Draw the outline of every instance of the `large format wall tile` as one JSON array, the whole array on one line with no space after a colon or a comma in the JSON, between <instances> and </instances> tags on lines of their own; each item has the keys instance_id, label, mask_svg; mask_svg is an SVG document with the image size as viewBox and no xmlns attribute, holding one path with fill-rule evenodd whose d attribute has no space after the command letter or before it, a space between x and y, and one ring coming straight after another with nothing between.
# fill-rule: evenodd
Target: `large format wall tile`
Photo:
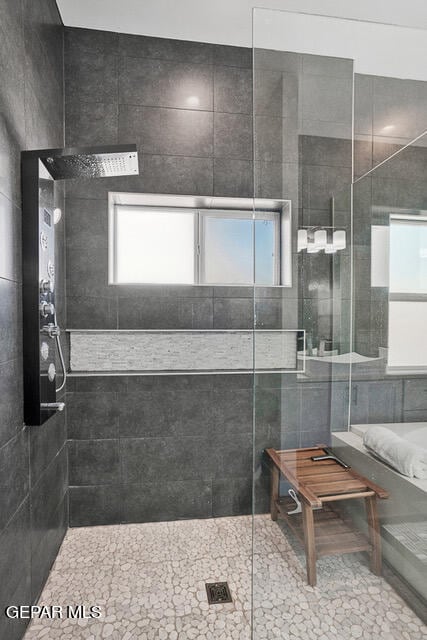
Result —
<instances>
[{"instance_id":1,"label":"large format wall tile","mask_svg":"<svg viewBox=\"0 0 427 640\"><path fill-rule=\"evenodd\" d=\"M0 307L0 363L4 363L22 357L22 340L20 324L22 311L21 298L21 285L13 281L0 278L0 299L2 303Z\"/></svg>"},{"instance_id":2,"label":"large format wall tile","mask_svg":"<svg viewBox=\"0 0 427 640\"><path fill-rule=\"evenodd\" d=\"M1 110L0 113L0 147L3 151L0 155L0 192L13 202L20 203L20 178L19 174L20 162L20 150L24 143L19 140L19 132L16 131L15 125L8 115Z\"/></svg>"},{"instance_id":3,"label":"large format wall tile","mask_svg":"<svg viewBox=\"0 0 427 640\"><path fill-rule=\"evenodd\" d=\"M0 446L9 441L23 425L23 400L22 377L22 360L13 359L0 365Z\"/></svg>"},{"instance_id":4,"label":"large format wall tile","mask_svg":"<svg viewBox=\"0 0 427 640\"><path fill-rule=\"evenodd\" d=\"M217 196L244 197L252 197L253 193L253 165L251 161L226 158L214 158L213 186L213 194Z\"/></svg>"},{"instance_id":5,"label":"large format wall tile","mask_svg":"<svg viewBox=\"0 0 427 640\"><path fill-rule=\"evenodd\" d=\"M322 56L307 54L301 55L302 70L304 74L336 78L344 78L350 80L353 70L353 60L335 57Z\"/></svg>"},{"instance_id":6,"label":"large format wall tile","mask_svg":"<svg viewBox=\"0 0 427 640\"><path fill-rule=\"evenodd\" d=\"M105 145L116 144L118 140L118 106L116 103L104 102L97 102L71 101L66 103L65 116L65 135L67 139L72 139L75 146Z\"/></svg>"},{"instance_id":7,"label":"large format wall tile","mask_svg":"<svg viewBox=\"0 0 427 640\"><path fill-rule=\"evenodd\" d=\"M58 11L56 5L49 0L41 0L35 4L32 0L23 0L23 22L26 33L33 32L37 35L45 50L50 66L54 72L56 81L62 86L63 80L63 56L61 55L63 48L63 25L58 19Z\"/></svg>"},{"instance_id":8,"label":"large format wall tile","mask_svg":"<svg viewBox=\"0 0 427 640\"><path fill-rule=\"evenodd\" d=\"M426 82L393 78L376 77L374 81L373 94L373 135L384 135L384 127L393 126L393 138L401 138L407 143L425 131L427 122L425 109L427 102L427 89Z\"/></svg>"},{"instance_id":9,"label":"large format wall tile","mask_svg":"<svg viewBox=\"0 0 427 640\"><path fill-rule=\"evenodd\" d=\"M214 68L214 107L215 111L223 112L252 114L252 73L251 69L244 70L240 68L223 66Z\"/></svg>"},{"instance_id":10,"label":"large format wall tile","mask_svg":"<svg viewBox=\"0 0 427 640\"><path fill-rule=\"evenodd\" d=\"M199 435L188 437L162 438L157 437L153 438L122 439L120 443L123 478L124 483L156 482L163 474L167 470L168 477L178 481L205 479L210 479L217 469L217 456L220 452L215 452L215 447L209 445L208 435ZM197 455L191 455L190 451L197 451Z\"/></svg>"},{"instance_id":11,"label":"large format wall tile","mask_svg":"<svg viewBox=\"0 0 427 640\"><path fill-rule=\"evenodd\" d=\"M0 485L1 489L0 498L0 530L3 530L10 519L27 496L29 489L29 477L28 472L29 458L28 433L26 429L21 429L13 439L0 448Z\"/></svg>"},{"instance_id":12,"label":"large format wall tile","mask_svg":"<svg viewBox=\"0 0 427 640\"><path fill-rule=\"evenodd\" d=\"M5 629L7 620L3 614L5 608L13 602L12 598L16 593L27 598L22 603L31 602L31 541L30 518L30 508L29 499L26 499L0 536L0 572L3 577L0 586L0 603L2 614L0 620L0 629ZM23 633L21 625L19 630Z\"/></svg>"},{"instance_id":13,"label":"large format wall tile","mask_svg":"<svg viewBox=\"0 0 427 640\"><path fill-rule=\"evenodd\" d=\"M70 292L67 298L67 319L66 326L70 329L93 329L97 328L110 329L118 329L117 314L117 299L108 297L90 297L85 293L83 294L80 287L80 294L78 282L69 278L66 282ZM89 293L96 291L92 286ZM75 291L78 295L72 295ZM81 301L84 294L84 302ZM104 293L101 290L100 295Z\"/></svg>"},{"instance_id":14,"label":"large format wall tile","mask_svg":"<svg viewBox=\"0 0 427 640\"><path fill-rule=\"evenodd\" d=\"M208 329L213 327L213 301L208 298L157 298L152 297L148 298L128 298L120 297L118 308L118 328L124 329Z\"/></svg>"},{"instance_id":15,"label":"large format wall tile","mask_svg":"<svg viewBox=\"0 0 427 640\"><path fill-rule=\"evenodd\" d=\"M221 298L215 297L214 301L213 316L213 328L220 329L245 328L249 329L253 327L253 300L250 298Z\"/></svg>"},{"instance_id":16,"label":"large format wall tile","mask_svg":"<svg viewBox=\"0 0 427 640\"><path fill-rule=\"evenodd\" d=\"M97 102L110 102L116 99L118 88L118 57L109 53L98 53L95 55L84 52L79 52L75 54L68 52L65 58L65 70L67 81L67 87L66 100L75 99Z\"/></svg>"},{"instance_id":17,"label":"large format wall tile","mask_svg":"<svg viewBox=\"0 0 427 640\"><path fill-rule=\"evenodd\" d=\"M20 209L11 202L8 197L0 193L0 278L5 278L9 280L16 281L20 281L21 265L21 214Z\"/></svg>"},{"instance_id":18,"label":"large format wall tile","mask_svg":"<svg viewBox=\"0 0 427 640\"><path fill-rule=\"evenodd\" d=\"M53 52L48 50L44 41L41 40L36 30L28 27L25 30L25 79L26 87L31 86L38 100L50 114L54 117L62 116L63 95L62 94L62 43L60 43L60 50L55 52L56 56L60 51L59 59L50 56Z\"/></svg>"},{"instance_id":19,"label":"large format wall tile","mask_svg":"<svg viewBox=\"0 0 427 640\"><path fill-rule=\"evenodd\" d=\"M243 68L251 68L252 64L252 51L250 48L222 45L215 44L217 45L213 45L213 60L215 64Z\"/></svg>"},{"instance_id":20,"label":"large format wall tile","mask_svg":"<svg viewBox=\"0 0 427 640\"><path fill-rule=\"evenodd\" d=\"M212 516L217 517L250 514L252 510L252 477L235 478L215 479L212 483Z\"/></svg>"},{"instance_id":21,"label":"large format wall tile","mask_svg":"<svg viewBox=\"0 0 427 640\"><path fill-rule=\"evenodd\" d=\"M102 524L116 524L122 522L123 505L121 487L119 486L102 485L97 486L69 487L69 522L70 526L82 526Z\"/></svg>"},{"instance_id":22,"label":"large format wall tile","mask_svg":"<svg viewBox=\"0 0 427 640\"><path fill-rule=\"evenodd\" d=\"M251 115L222 113L215 113L214 118L214 153L215 157L233 158L247 160L252 160L252 119Z\"/></svg>"},{"instance_id":23,"label":"large format wall tile","mask_svg":"<svg viewBox=\"0 0 427 640\"><path fill-rule=\"evenodd\" d=\"M282 163L285 159L293 161L296 160L289 153L285 154L283 149L284 141L288 137L283 135L283 129L287 121L282 117L259 115L255 115L255 160L259 162L269 162Z\"/></svg>"},{"instance_id":24,"label":"large format wall tile","mask_svg":"<svg viewBox=\"0 0 427 640\"><path fill-rule=\"evenodd\" d=\"M19 640L25 631L26 621L6 621L4 607L13 603L32 604L43 586L65 531L65 523L58 527L55 522L43 523L46 508L56 502L58 490L63 497L67 487L66 476L67 467L65 456L60 459L61 473L43 480L66 439L64 415L60 425L53 419L39 428L23 426L23 409L22 316L20 150L63 146L63 62L62 25L55 2L51 0L36 2L0 2L0 73L2 78L0 93L0 294L2 301L0 316L0 454L1 462L0 572L3 577L0 592L0 637ZM58 260L57 283L63 288L63 269ZM55 550L49 542L54 535L57 542ZM36 538L39 542L37 550L31 544Z\"/></svg>"},{"instance_id":25,"label":"large format wall tile","mask_svg":"<svg viewBox=\"0 0 427 640\"><path fill-rule=\"evenodd\" d=\"M119 411L123 404L119 402L119 398L115 392L97 391L86 391L83 393L77 393L71 391L67 393L67 427L68 437L72 440L113 439L118 437L118 423Z\"/></svg>"},{"instance_id":26,"label":"large format wall tile","mask_svg":"<svg viewBox=\"0 0 427 640\"><path fill-rule=\"evenodd\" d=\"M78 55L82 57L86 54L119 54L119 34L111 32L100 30L65 28L64 33L64 46L67 59Z\"/></svg>"},{"instance_id":27,"label":"large format wall tile","mask_svg":"<svg viewBox=\"0 0 427 640\"><path fill-rule=\"evenodd\" d=\"M118 484L120 477L119 440L72 440L68 442L68 457L70 470L69 477L69 482L70 486L83 485Z\"/></svg>"},{"instance_id":28,"label":"large format wall tile","mask_svg":"<svg viewBox=\"0 0 427 640\"><path fill-rule=\"evenodd\" d=\"M303 75L302 88L302 102L303 118L309 120L318 120L326 122L341 123L350 123L352 115L352 78L329 78L327 83L322 75L311 75L307 74Z\"/></svg>"},{"instance_id":29,"label":"large format wall tile","mask_svg":"<svg viewBox=\"0 0 427 640\"><path fill-rule=\"evenodd\" d=\"M123 522L143 522L212 517L212 486L210 481L197 480L183 481L170 478L160 477L154 482L144 482L140 484L127 484L122 487L123 513Z\"/></svg>"},{"instance_id":30,"label":"large format wall tile","mask_svg":"<svg viewBox=\"0 0 427 640\"><path fill-rule=\"evenodd\" d=\"M68 477L66 443L62 447L38 481L31 489L31 530L32 550L34 551L42 544L46 535L48 535L51 528L51 520L52 516L60 504L63 500L68 488Z\"/></svg>"},{"instance_id":31,"label":"large format wall tile","mask_svg":"<svg viewBox=\"0 0 427 640\"><path fill-rule=\"evenodd\" d=\"M142 107L126 105L121 105L119 112L119 141L135 142L142 153L148 153L160 155L175 155L207 157L212 155L212 143L213 121L212 113L204 111L173 109L154 107Z\"/></svg>"},{"instance_id":32,"label":"large format wall tile","mask_svg":"<svg viewBox=\"0 0 427 640\"><path fill-rule=\"evenodd\" d=\"M167 60L175 62L180 62L196 64L212 64L214 45L203 43L143 36L139 36L127 34L117 34L119 39L119 53L123 55L159 60ZM73 29L69 31L74 33L82 31Z\"/></svg>"},{"instance_id":33,"label":"large format wall tile","mask_svg":"<svg viewBox=\"0 0 427 640\"><path fill-rule=\"evenodd\" d=\"M49 466L64 444L67 436L65 413L57 413L49 420L35 429L29 428L30 454L30 473L31 485L35 486L38 481Z\"/></svg>"},{"instance_id":34,"label":"large format wall tile","mask_svg":"<svg viewBox=\"0 0 427 640\"><path fill-rule=\"evenodd\" d=\"M289 74L284 74L281 70L273 69L262 69L256 68L254 74L254 92L253 96L254 102L254 111L256 115L266 115L282 117L287 110L283 104L284 96L288 95L297 109L298 101L298 92L297 88L298 80L298 76Z\"/></svg>"},{"instance_id":35,"label":"large format wall tile","mask_svg":"<svg viewBox=\"0 0 427 640\"><path fill-rule=\"evenodd\" d=\"M142 154L141 163L143 186L145 192L154 193L203 195L213 192L214 176L212 158L191 157L167 155L148 155Z\"/></svg>"},{"instance_id":36,"label":"large format wall tile","mask_svg":"<svg viewBox=\"0 0 427 640\"><path fill-rule=\"evenodd\" d=\"M57 507L49 516L47 523L47 532L37 548L33 549L33 558L31 568L31 577L32 601L37 602L44 585L49 575L49 573L56 558L68 526L68 496L64 497Z\"/></svg>"},{"instance_id":37,"label":"large format wall tile","mask_svg":"<svg viewBox=\"0 0 427 640\"><path fill-rule=\"evenodd\" d=\"M121 59L119 90L119 104L166 107L180 109L195 109L207 111L213 111L213 69L211 65L206 65L155 60L145 58L125 57Z\"/></svg>"}]
</instances>

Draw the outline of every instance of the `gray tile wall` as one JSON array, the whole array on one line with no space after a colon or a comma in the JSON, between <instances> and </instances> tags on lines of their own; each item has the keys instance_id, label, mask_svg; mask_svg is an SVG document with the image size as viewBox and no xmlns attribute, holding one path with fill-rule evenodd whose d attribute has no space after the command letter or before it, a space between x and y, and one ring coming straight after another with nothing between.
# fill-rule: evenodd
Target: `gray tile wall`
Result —
<instances>
[{"instance_id":1,"label":"gray tile wall","mask_svg":"<svg viewBox=\"0 0 427 640\"><path fill-rule=\"evenodd\" d=\"M112 180L77 181L67 185L67 328L172 329L197 328L251 328L253 324L252 288L241 287L179 287L133 286L108 287L107 282L107 190L250 197L252 192L252 94L251 51L247 49L66 28L66 140L69 145L137 142L141 168L141 176ZM251 507L252 457L252 387L251 376L206 376L74 378L67 397L70 477L70 525L169 519L249 513ZM256 309L265 327L280 327L280 314L274 306L276 291L266 288Z\"/></svg>"},{"instance_id":2,"label":"gray tile wall","mask_svg":"<svg viewBox=\"0 0 427 640\"><path fill-rule=\"evenodd\" d=\"M142 169L140 177L67 184L67 328L251 328L255 319L258 328L293 328L304 325L317 338L331 332L331 259L294 259L294 285L289 290L257 289L254 319L252 289L240 287L107 287L107 191L111 190L252 196L252 154L251 51L243 49L71 29L66 29L66 135L68 145L137 141ZM90 379L78 378L67 404L85 409L84 428L77 434L70 426L71 524L185 517L246 513L250 508L251 465L247 449L251 439L251 395L240 377L236 377L237 392L225 393L230 377L185 377L185 391L169 390L168 385L182 386L184 378L95 378L91 383L108 386L108 393L98 393L93 406L83 399ZM326 224L330 221L329 196L349 181L351 147L345 138L351 130L351 62L285 54L271 64L275 52L270 52L258 59L255 125L256 195L264 197L292 198L295 223ZM331 382L311 380L304 384L295 380L257 376L257 428L260 434L257 456L272 442L295 446L329 440ZM131 419L122 415L116 383L128 394L130 384L139 399ZM207 446L207 463L199 465L187 450L191 444ZM256 508L266 509L266 478L261 478ZM228 451L235 462L216 471L207 464L220 456L228 462ZM98 413L110 416L105 434L98 432ZM225 413L219 434L218 404ZM242 406L239 420L234 407L237 396ZM332 105L328 88L340 91ZM287 399L289 384L293 401L282 401L281 396ZM145 391L149 379L156 389ZM194 495L194 478L201 492Z\"/></svg>"},{"instance_id":3,"label":"gray tile wall","mask_svg":"<svg viewBox=\"0 0 427 640\"><path fill-rule=\"evenodd\" d=\"M427 82L396 78L355 74L355 110L354 115L355 137L355 175L360 176L423 133L427 127Z\"/></svg>"},{"instance_id":4,"label":"gray tile wall","mask_svg":"<svg viewBox=\"0 0 427 640\"><path fill-rule=\"evenodd\" d=\"M251 289L179 287L107 287L107 218L106 197L109 190L251 197L252 193L252 94L251 51L247 49L75 29L66 29L66 140L69 145L136 142L139 150L141 175L129 178L73 182L67 185L67 289L69 298L67 327L72 328L215 328L252 326Z\"/></svg>"},{"instance_id":5,"label":"gray tile wall","mask_svg":"<svg viewBox=\"0 0 427 640\"><path fill-rule=\"evenodd\" d=\"M62 79L63 40L62 27L55 2L50 0L16 2L4 0L0 3L0 73L2 80L0 87L0 157L0 297L2 301L0 315L0 495L0 637L9 640L21 638L25 630L25 621L7 620L3 612L8 604L30 604L38 598L67 526L67 464L65 444L66 433L64 416L56 416L40 427L24 427L22 387L21 238L20 150L35 148L58 147L63 146L63 102ZM64 314L60 304L60 318L64 323Z\"/></svg>"},{"instance_id":6,"label":"gray tile wall","mask_svg":"<svg viewBox=\"0 0 427 640\"><path fill-rule=\"evenodd\" d=\"M374 135L368 142L374 152L365 168L369 169L396 151L401 151L354 185L354 346L357 353L374 358L378 357L380 347L388 348L388 315L389 291L387 287L371 287L371 225L388 225L390 213L394 210L423 210L427 209L426 171L427 149L423 140L402 150L402 146L410 141L404 136L412 136L418 126L422 126L422 106L427 104L427 83L390 79L374 78L356 75L356 121L360 130L381 132L378 122L384 123L385 113L392 120L398 105L400 113L408 113L408 117L401 117L394 142L384 136ZM356 381L352 391L351 422L407 422L427 420L426 393L426 376L395 378L386 375L384 368L374 376L367 370L364 374L356 372ZM362 164L365 157L359 145L354 158ZM382 88L379 96L372 90L378 86ZM411 114L418 114L413 123L409 123ZM377 113L384 119L376 121ZM406 93L399 94L397 87L401 92L405 87Z\"/></svg>"},{"instance_id":7,"label":"gray tile wall","mask_svg":"<svg viewBox=\"0 0 427 640\"><path fill-rule=\"evenodd\" d=\"M70 475L70 525L117 523L195 518L251 513L252 461L252 375L208 376L171 376L72 377L67 396Z\"/></svg>"}]
</instances>

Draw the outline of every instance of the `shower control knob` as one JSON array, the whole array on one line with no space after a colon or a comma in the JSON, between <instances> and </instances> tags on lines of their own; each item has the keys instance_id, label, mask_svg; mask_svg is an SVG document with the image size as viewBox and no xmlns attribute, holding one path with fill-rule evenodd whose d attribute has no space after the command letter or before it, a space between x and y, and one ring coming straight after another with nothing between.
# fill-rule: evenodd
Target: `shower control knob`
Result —
<instances>
[{"instance_id":1,"label":"shower control knob","mask_svg":"<svg viewBox=\"0 0 427 640\"><path fill-rule=\"evenodd\" d=\"M40 313L42 317L46 317L49 315L53 315L55 312L55 308L53 304L54 303L50 303L42 302L40 305Z\"/></svg>"},{"instance_id":2,"label":"shower control knob","mask_svg":"<svg viewBox=\"0 0 427 640\"><path fill-rule=\"evenodd\" d=\"M48 335L51 339L60 335L60 327L52 323L48 324L43 326L41 330L41 334Z\"/></svg>"},{"instance_id":3,"label":"shower control knob","mask_svg":"<svg viewBox=\"0 0 427 640\"><path fill-rule=\"evenodd\" d=\"M42 231L40 234L40 243L41 247L45 252L48 248L48 238L46 234Z\"/></svg>"},{"instance_id":4,"label":"shower control knob","mask_svg":"<svg viewBox=\"0 0 427 640\"><path fill-rule=\"evenodd\" d=\"M49 355L49 347L47 343L43 341L40 348L41 356L43 360L47 360L47 359Z\"/></svg>"},{"instance_id":5,"label":"shower control knob","mask_svg":"<svg viewBox=\"0 0 427 640\"><path fill-rule=\"evenodd\" d=\"M55 275L55 269L54 264L50 259L48 262L47 268L47 272L50 278L53 280Z\"/></svg>"},{"instance_id":6,"label":"shower control knob","mask_svg":"<svg viewBox=\"0 0 427 640\"><path fill-rule=\"evenodd\" d=\"M55 380L56 374L56 369L54 364L52 363L51 362L48 368L48 377L49 381L53 382Z\"/></svg>"},{"instance_id":7,"label":"shower control knob","mask_svg":"<svg viewBox=\"0 0 427 640\"><path fill-rule=\"evenodd\" d=\"M42 279L40 282L40 291L42 294L46 294L54 292L53 291L53 282L50 280Z\"/></svg>"}]
</instances>

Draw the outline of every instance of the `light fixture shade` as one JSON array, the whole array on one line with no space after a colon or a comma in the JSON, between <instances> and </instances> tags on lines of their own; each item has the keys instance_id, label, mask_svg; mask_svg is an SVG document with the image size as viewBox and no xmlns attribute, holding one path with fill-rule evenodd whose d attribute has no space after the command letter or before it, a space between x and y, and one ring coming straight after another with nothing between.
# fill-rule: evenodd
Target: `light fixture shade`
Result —
<instances>
[{"instance_id":1,"label":"light fixture shade","mask_svg":"<svg viewBox=\"0 0 427 640\"><path fill-rule=\"evenodd\" d=\"M327 243L325 248L324 250L325 254L332 254L336 253L337 250L333 244L334 243Z\"/></svg>"},{"instance_id":2,"label":"light fixture shade","mask_svg":"<svg viewBox=\"0 0 427 640\"><path fill-rule=\"evenodd\" d=\"M325 248L327 243L327 233L325 229L319 229L314 232L314 243L315 247L319 250L321 250Z\"/></svg>"},{"instance_id":3,"label":"light fixture shade","mask_svg":"<svg viewBox=\"0 0 427 640\"><path fill-rule=\"evenodd\" d=\"M304 249L307 249L308 241L308 234L306 229L300 229L298 230L297 241L297 251L299 252Z\"/></svg>"},{"instance_id":4,"label":"light fixture shade","mask_svg":"<svg viewBox=\"0 0 427 640\"><path fill-rule=\"evenodd\" d=\"M334 246L336 250L342 250L346 248L346 234L345 230L336 230L333 234L333 246Z\"/></svg>"}]
</instances>

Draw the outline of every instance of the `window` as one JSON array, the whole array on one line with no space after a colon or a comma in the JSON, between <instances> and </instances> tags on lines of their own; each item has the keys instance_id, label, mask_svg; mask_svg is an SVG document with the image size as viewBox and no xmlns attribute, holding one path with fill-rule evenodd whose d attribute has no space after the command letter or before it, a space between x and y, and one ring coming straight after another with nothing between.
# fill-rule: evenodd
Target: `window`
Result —
<instances>
[{"instance_id":1,"label":"window","mask_svg":"<svg viewBox=\"0 0 427 640\"><path fill-rule=\"evenodd\" d=\"M389 369L414 371L427 369L427 340L425 334L425 328L427 324L427 218L419 216L392 216L390 220L389 263L389 339L388 365Z\"/></svg>"},{"instance_id":2,"label":"window","mask_svg":"<svg viewBox=\"0 0 427 640\"><path fill-rule=\"evenodd\" d=\"M255 221L251 210L209 210L203 209L115 204L110 210L109 253L109 283L114 284L138 283L143 284L172 284L247 285L256 284L270 286L280 284L280 246L281 228L279 211L257 212Z\"/></svg>"},{"instance_id":3,"label":"window","mask_svg":"<svg viewBox=\"0 0 427 640\"><path fill-rule=\"evenodd\" d=\"M194 213L190 211L132 207L117 207L114 222L114 282L118 283L193 284L195 277L195 253L196 241L194 225Z\"/></svg>"},{"instance_id":4,"label":"window","mask_svg":"<svg viewBox=\"0 0 427 640\"><path fill-rule=\"evenodd\" d=\"M390 223L390 294L407 294L411 296L422 295L427 297L427 218L408 217L404 218L391 218Z\"/></svg>"}]
</instances>

